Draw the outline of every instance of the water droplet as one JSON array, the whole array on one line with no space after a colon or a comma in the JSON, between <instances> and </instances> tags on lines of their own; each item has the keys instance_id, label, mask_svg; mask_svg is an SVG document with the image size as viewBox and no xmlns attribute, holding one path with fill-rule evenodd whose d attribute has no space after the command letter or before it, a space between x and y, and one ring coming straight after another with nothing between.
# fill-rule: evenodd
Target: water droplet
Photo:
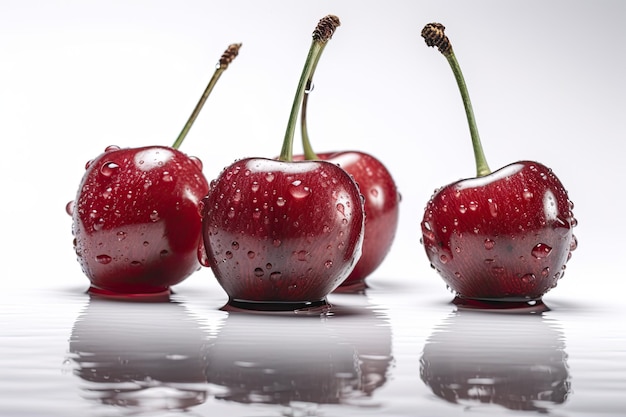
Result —
<instances>
[{"instance_id":1,"label":"water droplet","mask_svg":"<svg viewBox=\"0 0 626 417\"><path fill-rule=\"evenodd\" d=\"M164 249L165 250L161 250L160 253L159 252L161 258L164 258L168 256L169 255L169 251Z\"/></svg>"},{"instance_id":2,"label":"water droplet","mask_svg":"<svg viewBox=\"0 0 626 417\"><path fill-rule=\"evenodd\" d=\"M279 280L282 276L282 273L278 271L277 271L270 273L270 279L271 281L275 281Z\"/></svg>"},{"instance_id":3,"label":"water droplet","mask_svg":"<svg viewBox=\"0 0 626 417\"><path fill-rule=\"evenodd\" d=\"M277 206L282 207L285 205L286 201L283 197L278 197L276 201Z\"/></svg>"},{"instance_id":4,"label":"water droplet","mask_svg":"<svg viewBox=\"0 0 626 417\"><path fill-rule=\"evenodd\" d=\"M328 269L330 269L333 265L333 261L331 260L326 260L324 264L324 266Z\"/></svg>"},{"instance_id":5,"label":"water droplet","mask_svg":"<svg viewBox=\"0 0 626 417\"><path fill-rule=\"evenodd\" d=\"M104 254L103 254L96 256L96 258L95 258L98 263L106 265L107 264L109 264L112 260L111 256Z\"/></svg>"},{"instance_id":6,"label":"water droplet","mask_svg":"<svg viewBox=\"0 0 626 417\"><path fill-rule=\"evenodd\" d=\"M114 174L118 168L119 170L119 165L113 162L106 162L101 166L100 171L101 174L107 177L109 177Z\"/></svg>"},{"instance_id":7,"label":"water droplet","mask_svg":"<svg viewBox=\"0 0 626 417\"><path fill-rule=\"evenodd\" d=\"M75 202L72 200L67 203L65 208L66 212L69 216L72 216L73 214Z\"/></svg>"},{"instance_id":8,"label":"water droplet","mask_svg":"<svg viewBox=\"0 0 626 417\"><path fill-rule=\"evenodd\" d=\"M469 209L472 211L476 211L478 207L478 203L477 203L474 201L470 201L469 205Z\"/></svg>"},{"instance_id":9,"label":"water droplet","mask_svg":"<svg viewBox=\"0 0 626 417\"><path fill-rule=\"evenodd\" d=\"M496 242L494 240L487 238L484 242L484 246L486 250L490 250L494 248Z\"/></svg>"},{"instance_id":10,"label":"water droplet","mask_svg":"<svg viewBox=\"0 0 626 417\"><path fill-rule=\"evenodd\" d=\"M492 217L497 217L498 212L498 208L496 203L491 199L488 199L488 205L490 213Z\"/></svg>"},{"instance_id":11,"label":"water droplet","mask_svg":"<svg viewBox=\"0 0 626 417\"><path fill-rule=\"evenodd\" d=\"M143 244L144 248L145 247L149 246L149 242L148 241L144 241Z\"/></svg>"},{"instance_id":12,"label":"water droplet","mask_svg":"<svg viewBox=\"0 0 626 417\"><path fill-rule=\"evenodd\" d=\"M265 178L267 182L272 182L274 180L275 176L272 172L268 172L267 174L266 172Z\"/></svg>"},{"instance_id":13,"label":"water droplet","mask_svg":"<svg viewBox=\"0 0 626 417\"><path fill-rule=\"evenodd\" d=\"M462 214L466 213L467 209L465 205L461 204L459 207L459 212Z\"/></svg>"},{"instance_id":14,"label":"water droplet","mask_svg":"<svg viewBox=\"0 0 626 417\"><path fill-rule=\"evenodd\" d=\"M547 277L549 275L550 269L549 267L545 267L542 271L541 274L543 277Z\"/></svg>"},{"instance_id":15,"label":"water droplet","mask_svg":"<svg viewBox=\"0 0 626 417\"><path fill-rule=\"evenodd\" d=\"M521 281L526 284L527 284L531 283L535 281L535 275L531 273L527 274L526 274L521 277Z\"/></svg>"},{"instance_id":16,"label":"water droplet","mask_svg":"<svg viewBox=\"0 0 626 417\"><path fill-rule=\"evenodd\" d=\"M133 261L129 264L133 267L138 267L142 265L143 264L139 261Z\"/></svg>"},{"instance_id":17,"label":"water droplet","mask_svg":"<svg viewBox=\"0 0 626 417\"><path fill-rule=\"evenodd\" d=\"M575 235L572 235L570 242L570 251L573 251L577 249L578 243L577 239Z\"/></svg>"},{"instance_id":18,"label":"water droplet","mask_svg":"<svg viewBox=\"0 0 626 417\"><path fill-rule=\"evenodd\" d=\"M338 203L336 206L337 211L343 215L345 215L345 207L342 203Z\"/></svg>"},{"instance_id":19,"label":"water droplet","mask_svg":"<svg viewBox=\"0 0 626 417\"><path fill-rule=\"evenodd\" d=\"M495 260L490 258L487 259L486 260L485 258L484 263L489 264L491 264L495 262Z\"/></svg>"},{"instance_id":20,"label":"water droplet","mask_svg":"<svg viewBox=\"0 0 626 417\"><path fill-rule=\"evenodd\" d=\"M255 253L254 251L249 251L248 250L247 255L249 259L254 259L256 254Z\"/></svg>"},{"instance_id":21,"label":"water droplet","mask_svg":"<svg viewBox=\"0 0 626 417\"><path fill-rule=\"evenodd\" d=\"M252 182L251 189L253 192L257 192L259 189L259 183L257 181L253 181L255 182Z\"/></svg>"},{"instance_id":22,"label":"water droplet","mask_svg":"<svg viewBox=\"0 0 626 417\"><path fill-rule=\"evenodd\" d=\"M198 170L202 171L203 167L203 163L202 163L201 159L195 156L189 156L189 158L194 164Z\"/></svg>"},{"instance_id":23,"label":"water droplet","mask_svg":"<svg viewBox=\"0 0 626 417\"><path fill-rule=\"evenodd\" d=\"M523 198L527 201L530 201L533 197L533 193L530 191L526 189L524 189L522 194Z\"/></svg>"},{"instance_id":24,"label":"water droplet","mask_svg":"<svg viewBox=\"0 0 626 417\"><path fill-rule=\"evenodd\" d=\"M439 258L441 262L441 263L446 264L448 261L448 256L444 254L441 254Z\"/></svg>"},{"instance_id":25,"label":"water droplet","mask_svg":"<svg viewBox=\"0 0 626 417\"><path fill-rule=\"evenodd\" d=\"M120 150L120 147L116 145L110 145L106 147L104 151L106 153L108 152Z\"/></svg>"},{"instance_id":26,"label":"water droplet","mask_svg":"<svg viewBox=\"0 0 626 417\"><path fill-rule=\"evenodd\" d=\"M379 193L379 190L376 188L372 188L370 191L371 196L375 198L378 197Z\"/></svg>"},{"instance_id":27,"label":"water droplet","mask_svg":"<svg viewBox=\"0 0 626 417\"><path fill-rule=\"evenodd\" d=\"M203 242L201 241L198 246L197 251L197 258L200 264L205 267L209 267L210 265L207 252ZM169 254L166 250L164 250L160 252L162 258Z\"/></svg>"},{"instance_id":28,"label":"water droplet","mask_svg":"<svg viewBox=\"0 0 626 417\"><path fill-rule=\"evenodd\" d=\"M228 214L227 212L227 216L229 219L233 219L235 216L235 211L234 207L231 207L229 210Z\"/></svg>"},{"instance_id":29,"label":"water droplet","mask_svg":"<svg viewBox=\"0 0 626 417\"><path fill-rule=\"evenodd\" d=\"M105 222L103 218L99 218L94 224L93 227L94 231L98 231L102 229L104 225Z\"/></svg>"},{"instance_id":30,"label":"water droplet","mask_svg":"<svg viewBox=\"0 0 626 417\"><path fill-rule=\"evenodd\" d=\"M173 181L173 177L172 176L168 171L164 171L162 175L162 180L165 182L171 182Z\"/></svg>"},{"instance_id":31,"label":"water droplet","mask_svg":"<svg viewBox=\"0 0 626 417\"><path fill-rule=\"evenodd\" d=\"M272 269L273 265L271 263L268 263L265 265L266 269L270 270L268 269Z\"/></svg>"},{"instance_id":32,"label":"water droplet","mask_svg":"<svg viewBox=\"0 0 626 417\"><path fill-rule=\"evenodd\" d=\"M233 253L230 251L226 251L225 254L225 258L228 259L232 259L233 257Z\"/></svg>"},{"instance_id":33,"label":"water droplet","mask_svg":"<svg viewBox=\"0 0 626 417\"><path fill-rule=\"evenodd\" d=\"M311 193L311 189L309 187L303 186L300 180L295 180L297 181L292 182L289 187L289 191L292 196L297 199L300 199L308 197Z\"/></svg>"},{"instance_id":34,"label":"water droplet","mask_svg":"<svg viewBox=\"0 0 626 417\"><path fill-rule=\"evenodd\" d=\"M422 224L422 228L423 236L427 239L431 241L435 241L435 235L432 231L430 223L428 221L424 221Z\"/></svg>"},{"instance_id":35,"label":"water droplet","mask_svg":"<svg viewBox=\"0 0 626 417\"><path fill-rule=\"evenodd\" d=\"M546 258L551 253L552 249L550 246L543 243L537 243L539 244L535 245L531 251L532 256L538 259Z\"/></svg>"},{"instance_id":36,"label":"water droplet","mask_svg":"<svg viewBox=\"0 0 626 417\"><path fill-rule=\"evenodd\" d=\"M298 261L307 261L307 256L308 252L304 250L301 250L295 253L295 254Z\"/></svg>"},{"instance_id":37,"label":"water droplet","mask_svg":"<svg viewBox=\"0 0 626 417\"><path fill-rule=\"evenodd\" d=\"M238 250L240 245L239 244L237 241L233 241L231 244L231 248L234 250Z\"/></svg>"},{"instance_id":38,"label":"water droplet","mask_svg":"<svg viewBox=\"0 0 626 417\"><path fill-rule=\"evenodd\" d=\"M95 161L92 159L90 160L88 160L85 164L84 169L85 167L85 170L89 169L89 168L92 164Z\"/></svg>"},{"instance_id":39,"label":"water droplet","mask_svg":"<svg viewBox=\"0 0 626 417\"><path fill-rule=\"evenodd\" d=\"M277 239L274 239L272 243L274 247L279 247L281 244L282 243L281 240Z\"/></svg>"},{"instance_id":40,"label":"water droplet","mask_svg":"<svg viewBox=\"0 0 626 417\"><path fill-rule=\"evenodd\" d=\"M262 268L257 267L257 268L254 269L254 275L257 277L262 277L264 274L264 272Z\"/></svg>"},{"instance_id":41,"label":"water droplet","mask_svg":"<svg viewBox=\"0 0 626 417\"><path fill-rule=\"evenodd\" d=\"M151 214L150 212L150 219L152 222L156 222L160 220L159 214L157 210L153 210Z\"/></svg>"},{"instance_id":42,"label":"water droplet","mask_svg":"<svg viewBox=\"0 0 626 417\"><path fill-rule=\"evenodd\" d=\"M122 241L126 238L127 234L125 233L126 232L120 231L116 233L118 241Z\"/></svg>"}]
</instances>

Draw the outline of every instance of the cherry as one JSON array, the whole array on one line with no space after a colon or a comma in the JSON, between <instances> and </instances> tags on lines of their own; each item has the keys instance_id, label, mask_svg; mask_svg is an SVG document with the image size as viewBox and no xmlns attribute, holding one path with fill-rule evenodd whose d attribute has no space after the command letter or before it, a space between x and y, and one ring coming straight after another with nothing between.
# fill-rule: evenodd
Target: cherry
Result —
<instances>
[{"instance_id":1,"label":"cherry","mask_svg":"<svg viewBox=\"0 0 626 417\"><path fill-rule=\"evenodd\" d=\"M294 161L292 153L295 124L313 62L340 23L336 16L328 15L320 20L313 34L313 41L299 82L287 127L279 160L259 157L239 160L224 169L211 184L211 190L204 201L203 218L203 237L209 264L217 280L229 296L229 302L257 308L259 303L267 303L281 310L281 303L296 308L298 304L325 302L325 297L344 281L352 270L361 253L364 219L363 202L358 187L350 175L336 164L325 161Z\"/></svg>"},{"instance_id":2,"label":"cherry","mask_svg":"<svg viewBox=\"0 0 626 417\"><path fill-rule=\"evenodd\" d=\"M172 147L154 146L122 149L116 146L108 146L103 154L88 162L75 199L66 208L73 220L74 247L83 271L91 282L90 292L104 294L151 294L169 291L170 286L179 283L200 268L197 253L201 237L201 220L199 204L208 191L208 183L202 172L202 164L199 159L182 153L178 149L217 81L238 53L241 44L232 44L223 54L213 76L186 124Z\"/></svg>"},{"instance_id":3,"label":"cherry","mask_svg":"<svg viewBox=\"0 0 626 417\"><path fill-rule=\"evenodd\" d=\"M365 221L364 240L362 250L362 255L351 273L338 289L347 289L360 290L366 287L365 279L380 266L391 248L398 227L400 195L391 173L379 159L367 153L359 151L342 151L321 153L317 154L313 151L310 141L307 126L307 114L308 100L313 84L312 80L315 69L319 60L318 56L308 81L302 105L301 116L301 131L304 154L293 157L297 160L325 160L339 165L352 176L357 183L364 197Z\"/></svg>"},{"instance_id":4,"label":"cherry","mask_svg":"<svg viewBox=\"0 0 626 417\"><path fill-rule=\"evenodd\" d=\"M514 302L537 301L563 277L566 264L578 243L571 230L578 224L572 213L573 205L562 183L548 167L533 161L521 161L510 164L494 172L489 169L483 152L465 82L449 40L444 33L445 27L437 22L424 26L422 34L428 46L436 46L449 62L461 92L470 129L477 169L477 177L455 182L438 189L427 204L421 225L423 244L431 264L459 298Z\"/></svg>"}]
</instances>

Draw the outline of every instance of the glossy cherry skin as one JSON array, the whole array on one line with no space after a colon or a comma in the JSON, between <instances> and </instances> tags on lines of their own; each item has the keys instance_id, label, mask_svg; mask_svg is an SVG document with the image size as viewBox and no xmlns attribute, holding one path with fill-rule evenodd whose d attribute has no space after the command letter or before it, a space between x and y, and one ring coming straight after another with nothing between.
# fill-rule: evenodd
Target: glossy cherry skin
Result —
<instances>
[{"instance_id":1,"label":"glossy cherry skin","mask_svg":"<svg viewBox=\"0 0 626 417\"><path fill-rule=\"evenodd\" d=\"M555 286L564 273L565 266L577 244L576 238L571 231L577 222L572 213L573 206L563 185L550 169L540 163L529 161L521 161L506 166L484 177L461 180L437 190L427 205L421 225L423 234L422 239L429 260L449 287L460 297L498 301L524 301L540 299L545 293Z\"/></svg>"},{"instance_id":2,"label":"glossy cherry skin","mask_svg":"<svg viewBox=\"0 0 626 417\"><path fill-rule=\"evenodd\" d=\"M362 282L378 268L388 254L396 234L399 218L399 206L401 197L391 173L380 160L367 153L355 151L340 151L316 154L319 159L337 164L352 176L357 183L364 198L364 204L366 216L362 255L351 273L341 286L350 286ZM304 159L303 155L294 156L294 160Z\"/></svg>"},{"instance_id":3,"label":"glossy cherry skin","mask_svg":"<svg viewBox=\"0 0 626 417\"><path fill-rule=\"evenodd\" d=\"M215 276L232 301L281 303L279 302L314 302L322 300L346 279L361 255L364 221L363 201L357 186L349 174L334 164L323 161L288 162L262 158L250 158L237 161L225 169L211 185L211 189L204 202L203 217L203 235L209 263Z\"/></svg>"},{"instance_id":4,"label":"glossy cherry skin","mask_svg":"<svg viewBox=\"0 0 626 417\"><path fill-rule=\"evenodd\" d=\"M161 292L184 280L201 266L198 260L198 248L201 243L201 218L199 206L202 198L208 193L208 183L202 172L202 165L200 161L170 147L155 146L123 149L113 146L88 163L76 197L68 212L72 214L75 249L83 271L91 281L92 289L108 291L115 293L136 294Z\"/></svg>"}]
</instances>

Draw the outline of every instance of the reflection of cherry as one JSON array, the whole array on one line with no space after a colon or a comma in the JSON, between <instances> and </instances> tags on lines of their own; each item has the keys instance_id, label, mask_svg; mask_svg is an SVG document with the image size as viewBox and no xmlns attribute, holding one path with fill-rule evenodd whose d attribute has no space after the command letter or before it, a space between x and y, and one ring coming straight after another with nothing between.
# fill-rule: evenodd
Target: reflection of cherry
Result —
<instances>
[{"instance_id":1,"label":"reflection of cherry","mask_svg":"<svg viewBox=\"0 0 626 417\"><path fill-rule=\"evenodd\" d=\"M229 390L216 398L242 403L259 403L289 405L293 402L308 402L322 404L334 404L342 402L345 398L358 392L361 380L353 346L341 342L319 316L301 317L231 313L226 320L215 341L209 348L207 354L206 380L210 383L223 386Z\"/></svg>"},{"instance_id":2,"label":"reflection of cherry","mask_svg":"<svg viewBox=\"0 0 626 417\"><path fill-rule=\"evenodd\" d=\"M424 348L421 360L421 378L437 396L449 402L471 406L483 404L497 404L512 410L518 410L546 412L555 406L565 402L570 391L569 373L567 363L567 355L564 350L563 334L553 322L538 315L504 315L471 311L458 311L448 318L429 339Z\"/></svg>"},{"instance_id":3,"label":"reflection of cherry","mask_svg":"<svg viewBox=\"0 0 626 417\"><path fill-rule=\"evenodd\" d=\"M284 315L231 312L208 350L207 357L206 379L210 383L222 386L229 390L224 394L219 394L216 398L242 403L280 404L289 407L295 407L294 402L304 402L316 404L348 404L358 406L371 406L373 392L385 384L392 359L391 350L391 331L383 315L367 306L335 307L321 318L317 315L295 316L292 312Z\"/></svg>"},{"instance_id":4,"label":"reflection of cherry","mask_svg":"<svg viewBox=\"0 0 626 417\"><path fill-rule=\"evenodd\" d=\"M361 391L367 397L372 397L375 391L384 385L387 381L393 360L391 327L386 313L368 303L352 306L359 312L352 315L346 307L336 306L331 310L333 314L327 319L327 324L341 341L354 347L357 353L361 379ZM365 398L359 398L360 404Z\"/></svg>"},{"instance_id":5,"label":"reflection of cherry","mask_svg":"<svg viewBox=\"0 0 626 417\"><path fill-rule=\"evenodd\" d=\"M206 365L205 352L208 336L202 329L201 324L189 314L185 307L177 303L137 303L93 298L75 322L69 344L70 357L75 366L75 374L89 384L83 387L86 396L104 404L129 407L139 407L143 410L186 409L205 402L207 395L203 370Z\"/></svg>"}]
</instances>

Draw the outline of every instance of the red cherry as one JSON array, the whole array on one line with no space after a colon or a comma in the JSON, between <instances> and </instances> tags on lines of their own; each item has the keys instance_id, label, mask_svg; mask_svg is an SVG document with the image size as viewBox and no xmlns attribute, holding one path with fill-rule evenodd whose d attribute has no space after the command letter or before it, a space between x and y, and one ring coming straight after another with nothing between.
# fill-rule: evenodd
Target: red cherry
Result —
<instances>
[{"instance_id":1,"label":"red cherry","mask_svg":"<svg viewBox=\"0 0 626 417\"><path fill-rule=\"evenodd\" d=\"M475 124L473 112L464 80L443 25L435 23L426 25L422 32L428 46L437 46L450 63L462 95L472 138L477 168L477 177L456 182L439 189L427 204L422 223L422 240L429 260L450 288L461 298L497 301L519 301L538 300L563 277L565 266L577 244L572 231L577 222L572 213L573 206L563 185L551 170L538 162L522 161L511 164L491 173L486 161Z\"/></svg>"},{"instance_id":2,"label":"red cherry","mask_svg":"<svg viewBox=\"0 0 626 417\"><path fill-rule=\"evenodd\" d=\"M75 238L75 247L79 262L95 288L118 293L151 293L163 291L185 279L200 267L197 258L197 248L201 240L201 219L197 204L208 192L208 184L198 165L180 151L167 147L152 146L148 147L113 150L103 153L92 161L83 178L73 208L73 231Z\"/></svg>"},{"instance_id":3,"label":"red cherry","mask_svg":"<svg viewBox=\"0 0 626 417\"><path fill-rule=\"evenodd\" d=\"M363 203L358 187L349 174L335 164L323 161L293 161L292 153L295 125L305 88L313 63L339 24L339 18L330 15L322 18L313 34L313 41L301 77L293 104L279 160L260 158L250 158L237 161L225 169L213 183L204 204L203 223L204 241L210 266L218 281L229 296L230 302L275 303L315 303L325 301L325 297L345 280L361 254L364 220Z\"/></svg>"},{"instance_id":4,"label":"red cherry","mask_svg":"<svg viewBox=\"0 0 626 417\"><path fill-rule=\"evenodd\" d=\"M198 158L188 156L177 150L191 127L218 78L238 53L240 44L232 44L222 56L219 65L195 109L172 147L156 146L121 149L116 146L108 146L104 153L86 164L86 171L80 184L75 200L66 206L66 210L73 218L74 247L83 271L91 282L90 292L101 294L151 294L168 291L170 286L179 283L200 268L198 249L202 244L200 202L208 194L209 185L202 172L202 164Z\"/></svg>"},{"instance_id":5,"label":"red cherry","mask_svg":"<svg viewBox=\"0 0 626 417\"><path fill-rule=\"evenodd\" d=\"M567 194L562 184L550 169L536 162L522 161L507 166L486 176L458 181L437 191L427 205L422 223L423 243L430 262L443 278L447 285L463 297L482 299L519 300L538 299L557 284L558 279L562 277L574 240L572 229L575 222Z\"/></svg>"},{"instance_id":6,"label":"red cherry","mask_svg":"<svg viewBox=\"0 0 626 417\"><path fill-rule=\"evenodd\" d=\"M361 197L355 183L345 171L331 163L320 161L287 162L261 158L248 158L236 162L224 170L212 184L210 192L204 204L204 241L210 265L218 281L232 300L260 302L316 302L322 300L348 276L360 254L362 241L363 213Z\"/></svg>"}]
</instances>

